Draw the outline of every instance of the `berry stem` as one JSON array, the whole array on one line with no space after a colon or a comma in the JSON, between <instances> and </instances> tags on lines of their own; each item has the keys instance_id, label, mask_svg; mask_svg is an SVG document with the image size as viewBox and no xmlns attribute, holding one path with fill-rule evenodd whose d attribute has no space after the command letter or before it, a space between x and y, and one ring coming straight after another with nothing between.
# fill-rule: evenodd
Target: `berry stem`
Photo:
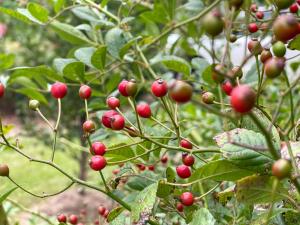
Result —
<instances>
[{"instance_id":1,"label":"berry stem","mask_svg":"<svg viewBox=\"0 0 300 225\"><path fill-rule=\"evenodd\" d=\"M110 192L110 190L107 184L103 174L101 170L100 169L99 173L101 177L103 183L105 187L107 192Z\"/></svg>"},{"instance_id":2,"label":"berry stem","mask_svg":"<svg viewBox=\"0 0 300 225\"><path fill-rule=\"evenodd\" d=\"M36 110L40 116L48 125L53 131L54 129L54 128L50 122L42 113L38 107Z\"/></svg>"},{"instance_id":3,"label":"berry stem","mask_svg":"<svg viewBox=\"0 0 300 225\"><path fill-rule=\"evenodd\" d=\"M136 119L136 121L138 125L138 129L140 133L140 134L144 134L143 133L141 125L141 122L139 116L137 112L136 105L136 100L135 102L134 98L129 97L128 100L129 103L133 109L135 113Z\"/></svg>"},{"instance_id":4,"label":"berry stem","mask_svg":"<svg viewBox=\"0 0 300 225\"><path fill-rule=\"evenodd\" d=\"M59 97L58 102L58 115L56 123L54 130L57 130L60 122L61 116L61 100Z\"/></svg>"},{"instance_id":5,"label":"berry stem","mask_svg":"<svg viewBox=\"0 0 300 225\"><path fill-rule=\"evenodd\" d=\"M54 130L54 136L53 140L52 149L51 161L53 162L54 160L56 148L57 138L57 132L58 134L57 130Z\"/></svg>"},{"instance_id":6,"label":"berry stem","mask_svg":"<svg viewBox=\"0 0 300 225\"><path fill-rule=\"evenodd\" d=\"M255 55L256 65L257 72L258 78L258 86L257 97L256 102L257 100L257 105L259 105L259 96L261 91L262 77L261 75L259 62L258 55Z\"/></svg>"},{"instance_id":7,"label":"berry stem","mask_svg":"<svg viewBox=\"0 0 300 225\"><path fill-rule=\"evenodd\" d=\"M85 108L86 116L86 120L89 120L89 115L88 108L87 99L84 100L85 104Z\"/></svg>"},{"instance_id":8,"label":"berry stem","mask_svg":"<svg viewBox=\"0 0 300 225\"><path fill-rule=\"evenodd\" d=\"M199 200L205 197L211 193L221 185L221 183L219 183L216 185L208 191L200 196L198 197L193 198L195 199L196 200L194 201Z\"/></svg>"},{"instance_id":9,"label":"berry stem","mask_svg":"<svg viewBox=\"0 0 300 225\"><path fill-rule=\"evenodd\" d=\"M124 115L126 114L123 114L119 108L116 108L116 110L119 114L123 116L124 118L133 128L138 129L132 122L131 124L131 121Z\"/></svg>"}]
</instances>

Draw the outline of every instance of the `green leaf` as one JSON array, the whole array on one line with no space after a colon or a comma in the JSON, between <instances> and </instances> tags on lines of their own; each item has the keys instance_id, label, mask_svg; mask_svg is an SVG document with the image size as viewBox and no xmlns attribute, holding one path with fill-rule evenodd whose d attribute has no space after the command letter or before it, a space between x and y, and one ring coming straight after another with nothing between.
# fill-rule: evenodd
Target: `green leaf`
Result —
<instances>
[{"instance_id":1,"label":"green leaf","mask_svg":"<svg viewBox=\"0 0 300 225\"><path fill-rule=\"evenodd\" d=\"M17 12L21 14L27 18L31 21L38 24L42 25L43 23L37 19L30 13L28 9L20 8L19 9L18 7Z\"/></svg>"},{"instance_id":2,"label":"green leaf","mask_svg":"<svg viewBox=\"0 0 300 225\"><path fill-rule=\"evenodd\" d=\"M2 7L0 7L0 12L4 13L17 19L21 21L26 23L31 24L31 20L29 19L25 16L17 11L10 9Z\"/></svg>"},{"instance_id":3,"label":"green leaf","mask_svg":"<svg viewBox=\"0 0 300 225\"><path fill-rule=\"evenodd\" d=\"M202 73L202 79L208 84L214 84L214 82L212 78L213 65L210 65L206 67Z\"/></svg>"},{"instance_id":4,"label":"green leaf","mask_svg":"<svg viewBox=\"0 0 300 225\"><path fill-rule=\"evenodd\" d=\"M193 219L190 224L191 225L213 225L217 222L216 221L209 211L209 210L205 208L202 208L198 210L193 214Z\"/></svg>"},{"instance_id":5,"label":"green leaf","mask_svg":"<svg viewBox=\"0 0 300 225\"><path fill-rule=\"evenodd\" d=\"M205 6L203 2L198 0L189 0L185 5L184 3L183 8L189 11L197 11L197 12L202 10Z\"/></svg>"},{"instance_id":6,"label":"green leaf","mask_svg":"<svg viewBox=\"0 0 300 225\"><path fill-rule=\"evenodd\" d=\"M47 100L41 93L31 88L19 88L21 89L16 89L15 92L26 95L28 98L37 100L41 102L42 103L48 104L47 103L48 101Z\"/></svg>"},{"instance_id":7,"label":"green leaf","mask_svg":"<svg viewBox=\"0 0 300 225\"><path fill-rule=\"evenodd\" d=\"M109 53L115 58L120 58L119 55L119 53L121 49L125 44L126 42L123 32L124 31L119 28L114 28L110 30L109 30L106 35L105 38L105 42L107 46L108 50Z\"/></svg>"},{"instance_id":8,"label":"green leaf","mask_svg":"<svg viewBox=\"0 0 300 225\"><path fill-rule=\"evenodd\" d=\"M141 37L137 37L135 38L134 38L129 41L124 45L123 45L119 51L119 54L120 58L123 58L130 48L131 47L135 44L137 40L141 39Z\"/></svg>"},{"instance_id":9,"label":"green leaf","mask_svg":"<svg viewBox=\"0 0 300 225\"><path fill-rule=\"evenodd\" d=\"M131 223L132 224L136 223L145 224L145 222L149 220L152 213L152 209L155 203L156 199L156 194L158 186L158 185L159 184L155 183L146 188L138 194L135 200L132 204Z\"/></svg>"},{"instance_id":10,"label":"green leaf","mask_svg":"<svg viewBox=\"0 0 300 225\"><path fill-rule=\"evenodd\" d=\"M202 75L202 74L209 65L209 64L206 59L197 57L195 58L193 58L191 62L193 68L196 69L198 74Z\"/></svg>"},{"instance_id":11,"label":"green leaf","mask_svg":"<svg viewBox=\"0 0 300 225\"><path fill-rule=\"evenodd\" d=\"M4 70L8 69L14 65L15 57L15 55L13 54L0 54L0 71L3 70Z\"/></svg>"},{"instance_id":12,"label":"green leaf","mask_svg":"<svg viewBox=\"0 0 300 225\"><path fill-rule=\"evenodd\" d=\"M109 223L113 221L118 218L120 214L124 211L125 208L121 206L120 206L118 207L117 207L113 209L112 209L108 215L107 220Z\"/></svg>"},{"instance_id":13,"label":"green leaf","mask_svg":"<svg viewBox=\"0 0 300 225\"><path fill-rule=\"evenodd\" d=\"M75 58L92 68L94 67L91 62L92 55L93 55L96 50L94 47L83 47L85 48L80 48L75 51L74 54Z\"/></svg>"},{"instance_id":14,"label":"green leaf","mask_svg":"<svg viewBox=\"0 0 300 225\"><path fill-rule=\"evenodd\" d=\"M154 181L140 177L134 177L127 182L127 186L134 190L136 190L140 191L144 189L150 185L154 183ZM144 171L144 172L140 174L145 177L151 178L155 180L158 178L151 172L149 171Z\"/></svg>"},{"instance_id":15,"label":"green leaf","mask_svg":"<svg viewBox=\"0 0 300 225\"><path fill-rule=\"evenodd\" d=\"M105 68L106 60L107 47L105 46L102 46L98 47L96 51L94 53L91 58L91 64L96 68L102 70Z\"/></svg>"},{"instance_id":16,"label":"green leaf","mask_svg":"<svg viewBox=\"0 0 300 225\"><path fill-rule=\"evenodd\" d=\"M65 76L66 77L72 80L79 80L83 82L84 80L85 67L83 63L81 62L79 62L74 59L70 59L56 58L54 61L54 66L58 72L59 72Z\"/></svg>"},{"instance_id":17,"label":"green leaf","mask_svg":"<svg viewBox=\"0 0 300 225\"><path fill-rule=\"evenodd\" d=\"M125 143L122 143L108 147L111 149L113 148L117 148L119 149L113 150L109 150L111 151L106 152L105 156L108 162L112 163L115 162L122 160L125 160L131 158L135 156L135 152L134 151L131 147L126 146L124 147L120 147L126 145ZM118 148L119 146L120 148Z\"/></svg>"},{"instance_id":18,"label":"green leaf","mask_svg":"<svg viewBox=\"0 0 300 225\"><path fill-rule=\"evenodd\" d=\"M0 196L0 203L1 205L3 201L5 201L8 196L18 188L19 187L14 187L12 188Z\"/></svg>"},{"instance_id":19,"label":"green leaf","mask_svg":"<svg viewBox=\"0 0 300 225\"><path fill-rule=\"evenodd\" d=\"M31 14L33 16L40 21L44 23L48 21L48 15L49 13L47 9L40 5L39 4L30 2L29 4L28 2L27 8L28 10Z\"/></svg>"},{"instance_id":20,"label":"green leaf","mask_svg":"<svg viewBox=\"0 0 300 225\"><path fill-rule=\"evenodd\" d=\"M288 47L288 48L292 50L296 50L300 51L300 35L296 36L293 40L289 42Z\"/></svg>"},{"instance_id":21,"label":"green leaf","mask_svg":"<svg viewBox=\"0 0 300 225\"><path fill-rule=\"evenodd\" d=\"M208 163L201 167L195 170L193 174L190 179L190 181L210 179L217 181L235 181L247 176L251 175L255 172L248 170L242 169L236 165L227 160L216 160L218 161L213 161Z\"/></svg>"},{"instance_id":22,"label":"green leaf","mask_svg":"<svg viewBox=\"0 0 300 225\"><path fill-rule=\"evenodd\" d=\"M68 24L57 22L59 21L52 21L50 25L57 34L64 40L69 42L73 44L91 44L91 41L80 31L74 27Z\"/></svg>"},{"instance_id":23,"label":"green leaf","mask_svg":"<svg viewBox=\"0 0 300 225\"><path fill-rule=\"evenodd\" d=\"M114 220L109 223L111 225L124 225L126 220L126 216L123 214L121 214L117 216Z\"/></svg>"},{"instance_id":24,"label":"green leaf","mask_svg":"<svg viewBox=\"0 0 300 225\"><path fill-rule=\"evenodd\" d=\"M254 175L242 179L242 180L238 181L236 187L236 197L238 201L247 204L259 204L270 203L272 200L272 196L273 184L276 178L274 177ZM284 188L282 182L278 182L277 190L276 191L273 197L274 197L274 202L284 199L285 197L286 196L283 196L288 194L288 190Z\"/></svg>"},{"instance_id":25,"label":"green leaf","mask_svg":"<svg viewBox=\"0 0 300 225\"><path fill-rule=\"evenodd\" d=\"M63 8L65 4L65 0L53 0L54 2L54 11L57 13Z\"/></svg>"}]
</instances>

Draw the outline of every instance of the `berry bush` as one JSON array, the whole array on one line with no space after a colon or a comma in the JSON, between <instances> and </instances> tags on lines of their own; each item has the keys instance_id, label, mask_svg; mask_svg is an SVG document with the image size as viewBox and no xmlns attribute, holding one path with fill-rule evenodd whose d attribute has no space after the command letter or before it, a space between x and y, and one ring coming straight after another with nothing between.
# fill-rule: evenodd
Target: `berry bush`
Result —
<instances>
[{"instance_id":1,"label":"berry bush","mask_svg":"<svg viewBox=\"0 0 300 225\"><path fill-rule=\"evenodd\" d=\"M61 194L76 184L102 193L115 202L113 209L108 209L99 201L98 219L61 212L55 220L33 212L46 224L104 224L121 225L134 224L168 225L261 224L299 224L300 214L300 142L299 92L300 70L300 19L298 11L300 1L288 0L256 1L252 0L177 0L145 1L141 0L109 1L78 0L74 1L54 0L43 3L28 1L26 7L14 9L0 6L0 12L23 22L25 27L40 26L47 32L54 32L58 38L70 45L69 51L55 58L52 65L41 65L34 67L15 67L10 54L2 54L0 64L4 79L0 86L0 98L6 98L5 92L15 92L28 97L29 105L28 110L33 110L36 116L42 119L53 135L51 158L37 158L26 153L16 137L10 135L6 124L0 124L1 146L5 149L13 150L33 163L45 164L70 180L69 185L57 193L35 193L19 184L10 173L9 162L0 163L0 174L4 182L11 182L17 187L2 194L0 204L17 188L40 199ZM76 146L90 155L88 164L92 173L99 173L100 186L93 180L84 180L66 171L56 162L55 157L64 124L63 119L71 110L85 114L85 121L76 128L83 131L83 146ZM4 210L0 207L0 216L5 224L9 221ZM43 110L49 106L52 113L49 117ZM111 167L112 175L107 175L104 171ZM65 148L71 148L78 144L73 143ZM73 104L67 104L71 97Z\"/></svg>"}]
</instances>

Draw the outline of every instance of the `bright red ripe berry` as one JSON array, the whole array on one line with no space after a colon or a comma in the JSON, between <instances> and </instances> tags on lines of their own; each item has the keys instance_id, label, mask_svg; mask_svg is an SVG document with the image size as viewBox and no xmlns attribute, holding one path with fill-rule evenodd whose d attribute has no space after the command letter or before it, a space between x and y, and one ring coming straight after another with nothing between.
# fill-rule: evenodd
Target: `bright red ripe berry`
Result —
<instances>
[{"instance_id":1,"label":"bright red ripe berry","mask_svg":"<svg viewBox=\"0 0 300 225\"><path fill-rule=\"evenodd\" d=\"M98 210L99 215L102 215L103 216L106 210L106 208L102 206L100 206L99 205Z\"/></svg>"},{"instance_id":2,"label":"bright red ripe berry","mask_svg":"<svg viewBox=\"0 0 300 225\"><path fill-rule=\"evenodd\" d=\"M102 116L102 117L101 121L104 126L108 128L112 128L111 126L111 122L112 118L116 115L120 115L119 114L117 111L113 110L108 110L110 111L106 111Z\"/></svg>"},{"instance_id":3,"label":"bright red ripe berry","mask_svg":"<svg viewBox=\"0 0 300 225\"><path fill-rule=\"evenodd\" d=\"M103 143L99 142L95 142L93 143L92 144L92 145L90 149L91 154L94 155L99 155L103 156L104 155L106 151L106 147Z\"/></svg>"},{"instance_id":4,"label":"bright red ripe berry","mask_svg":"<svg viewBox=\"0 0 300 225\"><path fill-rule=\"evenodd\" d=\"M226 94L226 95L230 96L233 89L233 86L229 80L228 80L224 82L221 87L222 87L222 89Z\"/></svg>"},{"instance_id":5,"label":"bright red ripe berry","mask_svg":"<svg viewBox=\"0 0 300 225\"><path fill-rule=\"evenodd\" d=\"M78 222L78 217L77 216L72 214L72 215L69 216L69 223L74 224L72 225L76 225Z\"/></svg>"},{"instance_id":6,"label":"bright red ripe berry","mask_svg":"<svg viewBox=\"0 0 300 225\"><path fill-rule=\"evenodd\" d=\"M82 127L84 132L87 133L93 133L95 130L95 123L93 121L89 120L85 121Z\"/></svg>"},{"instance_id":7,"label":"bright red ripe berry","mask_svg":"<svg viewBox=\"0 0 300 225\"><path fill-rule=\"evenodd\" d=\"M64 98L67 93L67 88L66 84L59 82L54 83L51 87L51 93L54 98L60 99Z\"/></svg>"},{"instance_id":8,"label":"bright red ripe berry","mask_svg":"<svg viewBox=\"0 0 300 225\"><path fill-rule=\"evenodd\" d=\"M254 33L258 31L258 27L256 23L250 23L248 26L248 28L249 32Z\"/></svg>"},{"instance_id":9,"label":"bright red ripe berry","mask_svg":"<svg viewBox=\"0 0 300 225\"><path fill-rule=\"evenodd\" d=\"M124 80L119 84L118 89L120 94L126 97L130 96L129 95L126 90L126 85L127 87L128 81L126 80Z\"/></svg>"},{"instance_id":10,"label":"bright red ripe berry","mask_svg":"<svg viewBox=\"0 0 300 225\"><path fill-rule=\"evenodd\" d=\"M84 99L88 99L90 98L92 93L92 89L87 85L82 85L79 90L79 94L80 98Z\"/></svg>"},{"instance_id":11,"label":"bright red ripe berry","mask_svg":"<svg viewBox=\"0 0 300 225\"><path fill-rule=\"evenodd\" d=\"M184 103L188 102L191 98L193 93L193 89L191 85L183 81L179 80L176 80L172 85L170 89L170 97L175 101L179 103Z\"/></svg>"},{"instance_id":12,"label":"bright red ripe berry","mask_svg":"<svg viewBox=\"0 0 300 225\"><path fill-rule=\"evenodd\" d=\"M109 97L106 102L109 108L111 109L115 109L119 107L120 107L120 100L118 98L114 97Z\"/></svg>"},{"instance_id":13,"label":"bright red ripe berry","mask_svg":"<svg viewBox=\"0 0 300 225\"><path fill-rule=\"evenodd\" d=\"M184 208L183 204L179 202L178 202L176 206L176 207L179 212L183 212Z\"/></svg>"},{"instance_id":14,"label":"bright red ripe berry","mask_svg":"<svg viewBox=\"0 0 300 225\"><path fill-rule=\"evenodd\" d=\"M191 171L189 167L185 165L179 165L181 166L177 166L176 169L177 175L181 178L185 179L191 176Z\"/></svg>"},{"instance_id":15,"label":"bright red ripe berry","mask_svg":"<svg viewBox=\"0 0 300 225\"><path fill-rule=\"evenodd\" d=\"M193 147L193 146L188 140L182 139L180 142L180 146L187 149L192 149Z\"/></svg>"},{"instance_id":16,"label":"bright red ripe berry","mask_svg":"<svg viewBox=\"0 0 300 225\"><path fill-rule=\"evenodd\" d=\"M279 40L283 42L285 42L293 38L298 34L300 33L299 23L298 22L295 16L291 14L285 14L287 15L282 15L277 17L277 18L273 24L273 32L277 40Z\"/></svg>"},{"instance_id":17,"label":"bright red ripe berry","mask_svg":"<svg viewBox=\"0 0 300 225\"><path fill-rule=\"evenodd\" d=\"M259 19L263 19L264 17L264 12L260 11L256 12L256 17Z\"/></svg>"},{"instance_id":18,"label":"bright red ripe berry","mask_svg":"<svg viewBox=\"0 0 300 225\"><path fill-rule=\"evenodd\" d=\"M166 156L164 156L161 158L161 162L165 164L165 162L166 164L168 160L168 156L164 155Z\"/></svg>"},{"instance_id":19,"label":"bright red ripe berry","mask_svg":"<svg viewBox=\"0 0 300 225\"><path fill-rule=\"evenodd\" d=\"M190 155L187 155L183 157L182 160L183 164L187 166L192 166L194 164L195 160L194 156Z\"/></svg>"},{"instance_id":20,"label":"bright red ripe berry","mask_svg":"<svg viewBox=\"0 0 300 225\"><path fill-rule=\"evenodd\" d=\"M194 197L192 193L190 192L185 192L181 194L180 199L181 203L186 206L190 206L193 205L194 201Z\"/></svg>"},{"instance_id":21,"label":"bright red ripe berry","mask_svg":"<svg viewBox=\"0 0 300 225\"><path fill-rule=\"evenodd\" d=\"M145 118L150 118L152 114L151 112L151 108L150 108L149 104L145 103L140 103L139 106L138 104L136 109L139 116Z\"/></svg>"},{"instance_id":22,"label":"bright red ripe berry","mask_svg":"<svg viewBox=\"0 0 300 225\"><path fill-rule=\"evenodd\" d=\"M135 165L140 169L138 170L144 171L146 168L144 164L139 164Z\"/></svg>"},{"instance_id":23,"label":"bright red ripe berry","mask_svg":"<svg viewBox=\"0 0 300 225\"><path fill-rule=\"evenodd\" d=\"M285 60L284 58L272 57L272 58L268 60L265 64L265 73L268 78L274 78L280 75L284 69L285 65Z\"/></svg>"},{"instance_id":24,"label":"bright red ripe berry","mask_svg":"<svg viewBox=\"0 0 300 225\"><path fill-rule=\"evenodd\" d=\"M61 214L57 216L57 218L58 222L62 223L66 223L67 221L67 217L63 214Z\"/></svg>"},{"instance_id":25,"label":"bright red ripe berry","mask_svg":"<svg viewBox=\"0 0 300 225\"><path fill-rule=\"evenodd\" d=\"M111 122L111 128L114 130L122 130L125 126L125 120L123 116L119 115L116 115L112 117Z\"/></svg>"},{"instance_id":26,"label":"bright red ripe berry","mask_svg":"<svg viewBox=\"0 0 300 225\"><path fill-rule=\"evenodd\" d=\"M166 95L168 91L168 87L166 81L162 80L163 79L159 79L157 80L152 83L151 90L154 96L155 95L157 97L162 97Z\"/></svg>"},{"instance_id":27,"label":"bright red ripe berry","mask_svg":"<svg viewBox=\"0 0 300 225\"><path fill-rule=\"evenodd\" d=\"M149 167L148 165L148 170L153 171L155 170L155 166L154 165L150 165Z\"/></svg>"},{"instance_id":28,"label":"bright red ripe berry","mask_svg":"<svg viewBox=\"0 0 300 225\"><path fill-rule=\"evenodd\" d=\"M231 105L235 111L236 111L240 113L246 113L248 112L254 107L256 98L256 94L252 89L252 88L247 85L241 85L234 88L231 93Z\"/></svg>"},{"instance_id":29,"label":"bright red ripe berry","mask_svg":"<svg viewBox=\"0 0 300 225\"><path fill-rule=\"evenodd\" d=\"M103 215L104 218L107 218L109 214L109 211L110 210L106 209Z\"/></svg>"},{"instance_id":30,"label":"bright red ripe berry","mask_svg":"<svg viewBox=\"0 0 300 225\"><path fill-rule=\"evenodd\" d=\"M256 4L252 4L250 8L251 11L255 13L257 10L257 5Z\"/></svg>"},{"instance_id":31,"label":"bright red ripe berry","mask_svg":"<svg viewBox=\"0 0 300 225\"><path fill-rule=\"evenodd\" d=\"M296 1L300 6L300 0L296 0Z\"/></svg>"},{"instance_id":32,"label":"bright red ripe berry","mask_svg":"<svg viewBox=\"0 0 300 225\"><path fill-rule=\"evenodd\" d=\"M295 3L291 5L289 9L291 13L297 13L298 11L298 7L297 3Z\"/></svg>"},{"instance_id":33,"label":"bright red ripe berry","mask_svg":"<svg viewBox=\"0 0 300 225\"><path fill-rule=\"evenodd\" d=\"M5 92L5 87L1 82L0 84L0 98L4 96Z\"/></svg>"},{"instance_id":34,"label":"bright red ripe berry","mask_svg":"<svg viewBox=\"0 0 300 225\"><path fill-rule=\"evenodd\" d=\"M97 156L93 156L90 161L89 164L91 168L92 169L96 171L99 171L103 169L104 168L105 168L107 162L106 161L104 157L103 156L95 155Z\"/></svg>"}]
</instances>

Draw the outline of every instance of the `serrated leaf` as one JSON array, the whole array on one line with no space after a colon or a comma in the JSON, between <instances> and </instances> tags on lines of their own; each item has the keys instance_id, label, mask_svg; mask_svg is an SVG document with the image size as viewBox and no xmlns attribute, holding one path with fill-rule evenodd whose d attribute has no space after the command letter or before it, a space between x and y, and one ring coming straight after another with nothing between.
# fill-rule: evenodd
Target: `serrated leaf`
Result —
<instances>
[{"instance_id":1,"label":"serrated leaf","mask_svg":"<svg viewBox=\"0 0 300 225\"><path fill-rule=\"evenodd\" d=\"M109 214L108 215L107 220L109 223L113 221L118 218L121 213L125 210L125 208L121 206L120 206L118 207L117 207L111 210Z\"/></svg>"},{"instance_id":2,"label":"serrated leaf","mask_svg":"<svg viewBox=\"0 0 300 225\"><path fill-rule=\"evenodd\" d=\"M2 204L2 202L6 200L8 196L18 188L19 187L14 187L12 188L0 196L0 204Z\"/></svg>"},{"instance_id":3,"label":"serrated leaf","mask_svg":"<svg viewBox=\"0 0 300 225\"><path fill-rule=\"evenodd\" d=\"M4 13L17 19L21 21L26 23L31 24L32 21L22 14L17 11L10 9L2 7L0 7L0 12Z\"/></svg>"},{"instance_id":4,"label":"serrated leaf","mask_svg":"<svg viewBox=\"0 0 300 225\"><path fill-rule=\"evenodd\" d=\"M132 224L137 223L141 225L144 225L149 220L152 213L152 209L155 203L156 199L156 194L158 186L158 185L159 184L155 183L146 188L138 194L136 198L132 204L131 223Z\"/></svg>"},{"instance_id":5,"label":"serrated leaf","mask_svg":"<svg viewBox=\"0 0 300 225\"><path fill-rule=\"evenodd\" d=\"M91 58L91 62L94 67L99 69L102 70L105 68L106 60L107 47L105 46L101 46L99 47L98 47L96 51L94 53Z\"/></svg>"},{"instance_id":6,"label":"serrated leaf","mask_svg":"<svg viewBox=\"0 0 300 225\"><path fill-rule=\"evenodd\" d=\"M44 23L48 21L48 15L49 13L47 9L40 5L36 3L30 2L29 4L28 2L27 8L30 13L31 13L31 15L40 21Z\"/></svg>"},{"instance_id":7,"label":"serrated leaf","mask_svg":"<svg viewBox=\"0 0 300 225\"><path fill-rule=\"evenodd\" d=\"M288 194L288 190L284 188L282 183L280 181L278 184L277 189L273 197L272 195L273 183L277 178L274 177L264 176L253 175L242 179L242 180L238 181L236 187L236 196L238 201L243 203L250 204L260 204L269 203L272 201L272 197L274 198L274 202L281 200L285 198L283 195L287 195Z\"/></svg>"},{"instance_id":8,"label":"serrated leaf","mask_svg":"<svg viewBox=\"0 0 300 225\"><path fill-rule=\"evenodd\" d=\"M198 210L193 214L193 219L190 225L213 225L217 222L216 221L209 211L209 210L205 208L202 208Z\"/></svg>"},{"instance_id":9,"label":"serrated leaf","mask_svg":"<svg viewBox=\"0 0 300 225\"><path fill-rule=\"evenodd\" d=\"M110 30L109 30L106 35L105 38L105 42L107 46L108 50L109 53L115 58L120 58L119 55L120 49L124 46L126 42L125 38L123 34L123 30L122 30L119 28L114 28Z\"/></svg>"},{"instance_id":10,"label":"serrated leaf","mask_svg":"<svg viewBox=\"0 0 300 225\"><path fill-rule=\"evenodd\" d=\"M296 36L293 40L289 42L288 47L288 48L292 50L296 50L300 51L300 35Z\"/></svg>"},{"instance_id":11,"label":"serrated leaf","mask_svg":"<svg viewBox=\"0 0 300 225\"><path fill-rule=\"evenodd\" d=\"M81 62L79 62L74 59L70 59L56 58L54 61L54 66L58 72L59 72L69 79L74 80L79 80L83 82L84 80L85 67L83 63Z\"/></svg>"}]
</instances>

